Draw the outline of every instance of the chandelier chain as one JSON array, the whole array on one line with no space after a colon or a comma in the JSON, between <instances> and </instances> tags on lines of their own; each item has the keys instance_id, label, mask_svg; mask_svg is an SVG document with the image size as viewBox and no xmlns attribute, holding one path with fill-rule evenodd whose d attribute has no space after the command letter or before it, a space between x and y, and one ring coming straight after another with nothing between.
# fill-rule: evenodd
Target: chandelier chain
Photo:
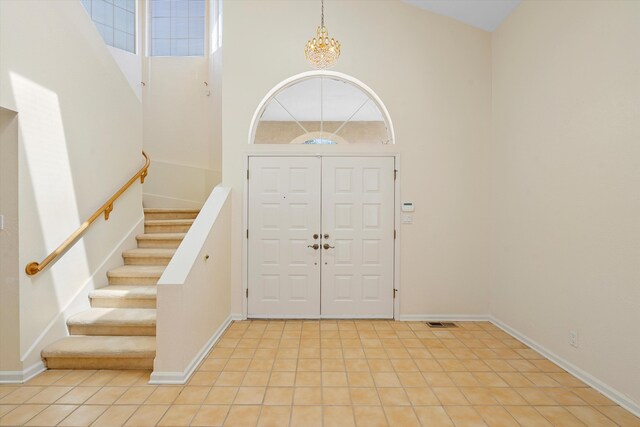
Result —
<instances>
[{"instance_id":1,"label":"chandelier chain","mask_svg":"<svg viewBox=\"0 0 640 427\"><path fill-rule=\"evenodd\" d=\"M305 56L308 62L316 68L321 69L330 67L334 65L340 55L341 46L339 42L333 38L330 38L324 22L324 0L321 0L321 25L317 29L316 37L309 40L305 46Z\"/></svg>"}]
</instances>

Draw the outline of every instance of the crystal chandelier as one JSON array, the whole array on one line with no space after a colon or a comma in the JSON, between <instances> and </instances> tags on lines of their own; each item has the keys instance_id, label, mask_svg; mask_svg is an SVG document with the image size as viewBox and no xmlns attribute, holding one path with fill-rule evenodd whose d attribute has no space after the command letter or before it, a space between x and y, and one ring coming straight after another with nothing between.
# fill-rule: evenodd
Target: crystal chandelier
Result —
<instances>
[{"instance_id":1,"label":"crystal chandelier","mask_svg":"<svg viewBox=\"0 0 640 427\"><path fill-rule=\"evenodd\" d=\"M328 32L324 24L324 0L321 0L321 23L318 27L316 37L308 41L305 46L305 57L310 64L316 68L323 69L332 67L336 62L341 52L341 46L338 41L328 36Z\"/></svg>"}]
</instances>

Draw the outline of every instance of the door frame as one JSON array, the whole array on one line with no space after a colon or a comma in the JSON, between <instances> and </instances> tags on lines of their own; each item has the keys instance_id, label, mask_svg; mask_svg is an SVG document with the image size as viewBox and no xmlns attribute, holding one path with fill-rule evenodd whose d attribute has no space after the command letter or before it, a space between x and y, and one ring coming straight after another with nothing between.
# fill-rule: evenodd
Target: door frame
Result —
<instances>
[{"instance_id":1,"label":"door frame","mask_svg":"<svg viewBox=\"0 0 640 427\"><path fill-rule=\"evenodd\" d=\"M248 240L247 233L249 214L248 204L249 200L249 182L248 174L250 157L315 157L319 158L328 157L390 157L394 158L395 171L396 175L394 182L394 226L396 233L396 237L394 241L393 274L393 287L395 295L393 303L393 319L397 320L400 316L400 297L401 293L400 272L400 266L401 218L400 176L401 178L400 157L398 152L356 153L316 153L312 154L285 152L246 152L244 158L245 176L243 186L243 215L242 238L242 287L241 291L242 309L242 319L246 320L248 316L248 270L249 266L248 259ZM326 316L320 315L319 319L350 319L355 317L347 315L343 317L337 316ZM285 316L276 316L273 318L288 318ZM300 319L296 316L291 318Z\"/></svg>"}]
</instances>

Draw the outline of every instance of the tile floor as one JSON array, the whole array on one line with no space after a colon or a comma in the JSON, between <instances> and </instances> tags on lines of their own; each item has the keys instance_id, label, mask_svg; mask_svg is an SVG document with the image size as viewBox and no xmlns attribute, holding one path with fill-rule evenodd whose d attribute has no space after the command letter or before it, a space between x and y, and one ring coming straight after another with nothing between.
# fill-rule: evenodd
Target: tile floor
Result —
<instances>
[{"instance_id":1,"label":"tile floor","mask_svg":"<svg viewBox=\"0 0 640 427\"><path fill-rule=\"evenodd\" d=\"M640 426L640 420L493 325L485 322L460 322L458 328L443 330L431 329L421 322L367 321L252 321L234 322L185 386L148 386L149 371L47 371L23 385L0 385L0 425L55 426L288 426L458 426Z\"/></svg>"}]
</instances>

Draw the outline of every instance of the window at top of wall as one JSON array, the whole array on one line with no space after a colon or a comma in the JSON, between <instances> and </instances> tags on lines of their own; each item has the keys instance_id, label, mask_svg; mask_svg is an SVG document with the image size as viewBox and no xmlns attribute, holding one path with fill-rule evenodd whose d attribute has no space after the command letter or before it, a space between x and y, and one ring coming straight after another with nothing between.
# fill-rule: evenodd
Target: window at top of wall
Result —
<instances>
[{"instance_id":1,"label":"window at top of wall","mask_svg":"<svg viewBox=\"0 0 640 427\"><path fill-rule=\"evenodd\" d=\"M306 76L283 85L263 102L252 126L252 143L259 144L345 145L350 144L393 144L392 130L388 116L371 92L355 82L335 75L318 74L314 76Z\"/></svg>"},{"instance_id":2,"label":"window at top of wall","mask_svg":"<svg viewBox=\"0 0 640 427\"><path fill-rule=\"evenodd\" d=\"M135 0L80 0L107 45L127 51L132 53L136 53L136 13Z\"/></svg>"},{"instance_id":3,"label":"window at top of wall","mask_svg":"<svg viewBox=\"0 0 640 427\"><path fill-rule=\"evenodd\" d=\"M151 38L150 52L151 56L203 56L205 52L205 0L151 0L150 4L151 8L150 18Z\"/></svg>"}]
</instances>

